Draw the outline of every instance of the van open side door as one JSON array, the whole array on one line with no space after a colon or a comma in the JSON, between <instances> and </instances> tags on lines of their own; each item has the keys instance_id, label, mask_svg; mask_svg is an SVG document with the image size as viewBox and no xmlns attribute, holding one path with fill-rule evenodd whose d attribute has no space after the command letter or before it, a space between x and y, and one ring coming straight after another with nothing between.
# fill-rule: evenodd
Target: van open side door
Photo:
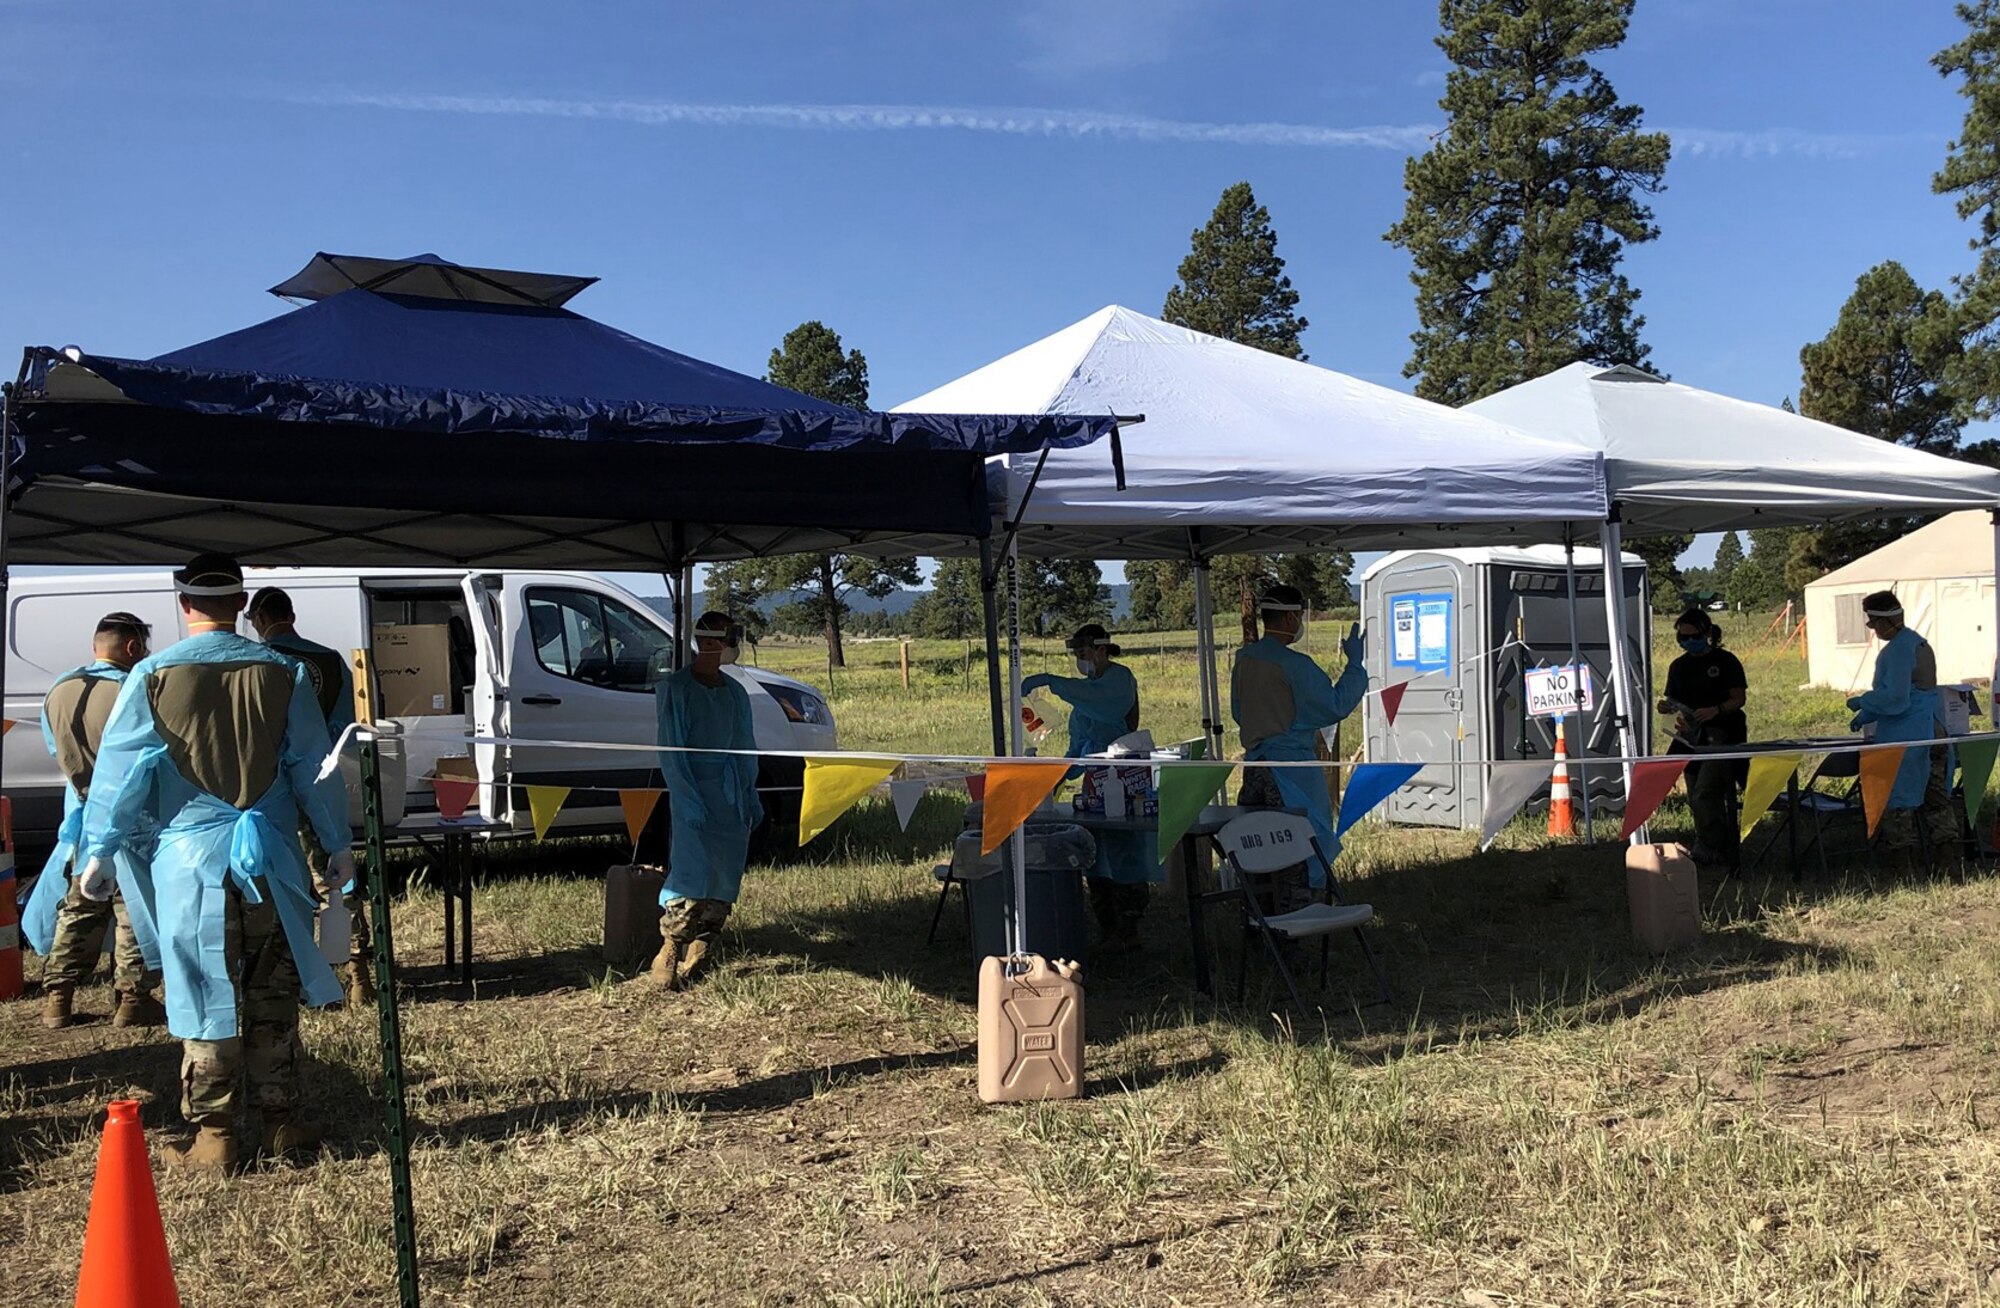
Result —
<instances>
[{"instance_id":1,"label":"van open side door","mask_svg":"<svg viewBox=\"0 0 2000 1308\"><path fill-rule=\"evenodd\" d=\"M468 715L474 738L506 738L510 733L509 707L504 646L501 636L503 626L504 580L500 574L472 573L461 581L475 648L475 678L467 696ZM510 770L504 747L488 744L472 744L469 749L481 782L478 802L481 815L491 821L512 821L511 788L503 784Z\"/></svg>"}]
</instances>

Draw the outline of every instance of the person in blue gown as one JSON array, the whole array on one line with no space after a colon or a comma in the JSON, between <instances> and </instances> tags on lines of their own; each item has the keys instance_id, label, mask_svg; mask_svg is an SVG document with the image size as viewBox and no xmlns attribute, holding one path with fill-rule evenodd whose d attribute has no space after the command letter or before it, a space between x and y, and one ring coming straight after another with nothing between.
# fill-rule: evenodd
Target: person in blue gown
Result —
<instances>
[{"instance_id":1,"label":"person in blue gown","mask_svg":"<svg viewBox=\"0 0 2000 1308\"><path fill-rule=\"evenodd\" d=\"M655 687L660 765L667 786L671 836L667 877L661 896L663 945L650 970L654 980L670 991L687 987L712 963L722 929L738 897L752 834L764 817L756 787L758 763L751 706L744 687L724 669L737 659L742 631L726 613L703 614L692 631L694 655L690 665L660 680ZM704 750L745 751L741 753L687 752Z\"/></svg>"},{"instance_id":2,"label":"person in blue gown","mask_svg":"<svg viewBox=\"0 0 2000 1308\"><path fill-rule=\"evenodd\" d=\"M1368 681L1359 626L1352 627L1341 645L1347 664L1336 682L1313 659L1293 648L1304 632L1305 602L1300 590L1276 584L1265 591L1258 604L1264 635L1238 652L1232 673L1231 712L1240 730L1246 763L1316 761L1318 733L1348 717L1362 703ZM1318 768L1246 768L1238 802L1247 807L1280 807L1301 811L1309 818L1328 865L1340 854L1325 770ZM1303 905L1310 897L1294 884L1276 904L1278 912ZM1317 862L1308 862L1308 882L1314 890L1324 885L1325 872Z\"/></svg>"},{"instance_id":3,"label":"person in blue gown","mask_svg":"<svg viewBox=\"0 0 2000 1308\"><path fill-rule=\"evenodd\" d=\"M1943 702L1938 686L1936 655L1928 642L1904 623L1904 611L1894 592L1884 590L1866 596L1861 605L1868 628L1883 644L1876 657L1871 689L1846 701L1855 714L1850 729L1859 730L1872 723L1877 742L1926 741L1944 737ZM1941 745L1910 747L1902 758L1883 819L1882 848L1905 862L1918 844L1919 822L1932 852L1955 864L1958 857L1958 825L1950 794L1951 749Z\"/></svg>"},{"instance_id":4,"label":"person in blue gown","mask_svg":"<svg viewBox=\"0 0 2000 1308\"><path fill-rule=\"evenodd\" d=\"M1075 677L1037 674L1022 679L1023 693L1044 689L1070 705L1066 756L1074 758L1103 753L1114 741L1139 727L1139 698L1136 678L1128 667L1114 661L1121 652L1104 627L1094 623L1079 628L1067 643L1076 671ZM1139 925L1150 896L1150 887L1163 879L1154 832L1098 832L1096 867L1088 880L1092 905L1104 944L1114 950L1137 944Z\"/></svg>"}]
</instances>

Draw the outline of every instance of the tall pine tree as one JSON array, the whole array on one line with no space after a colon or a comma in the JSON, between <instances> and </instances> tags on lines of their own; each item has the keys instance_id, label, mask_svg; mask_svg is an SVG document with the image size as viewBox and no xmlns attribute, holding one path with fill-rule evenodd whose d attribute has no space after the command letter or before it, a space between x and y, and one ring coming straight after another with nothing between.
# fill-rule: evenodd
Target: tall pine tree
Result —
<instances>
[{"instance_id":1,"label":"tall pine tree","mask_svg":"<svg viewBox=\"0 0 2000 1308\"><path fill-rule=\"evenodd\" d=\"M1257 203L1250 184L1246 180L1225 188L1208 223L1192 232L1190 252L1179 265L1177 282L1167 293L1162 315L1165 320L1201 332L1299 360L1306 358L1299 336L1309 323L1295 312L1301 298L1286 275L1268 210Z\"/></svg>"},{"instance_id":2,"label":"tall pine tree","mask_svg":"<svg viewBox=\"0 0 2000 1308\"><path fill-rule=\"evenodd\" d=\"M1959 137L1951 143L1944 167L1933 178L1935 192L1955 196L1959 217L1977 223L1970 245L1977 257L1974 269L1955 280L1954 312L1965 349L1951 367L1952 390L1967 415L1982 420L2000 416L2000 0L1978 0L1956 6L1967 30L1963 39L1937 54L1932 62L1943 77L1958 79L1958 90L1968 103Z\"/></svg>"},{"instance_id":3,"label":"tall pine tree","mask_svg":"<svg viewBox=\"0 0 2000 1308\"><path fill-rule=\"evenodd\" d=\"M879 559L859 554L789 555L762 562L756 578L764 593L789 591L796 597L786 616L792 621L817 626L824 634L833 666L845 667L842 621L847 609L846 595L857 592L879 600L904 586L918 585L921 577L916 558ZM770 356L765 378L773 383L830 402L864 409L868 403L867 361L859 350L845 350L839 334L815 319L792 329Z\"/></svg>"},{"instance_id":4,"label":"tall pine tree","mask_svg":"<svg viewBox=\"0 0 2000 1308\"><path fill-rule=\"evenodd\" d=\"M1259 204L1246 180L1225 188L1208 223L1192 232L1190 252L1178 268L1178 281L1168 292L1161 316L1169 322L1293 359L1307 358L1299 337L1309 323L1295 312L1301 298L1286 275L1268 210ZM1260 555L1234 555L1216 559L1211 571L1211 589L1218 597L1236 597L1244 642L1256 639L1254 598L1259 588L1276 577L1277 559Z\"/></svg>"},{"instance_id":5,"label":"tall pine tree","mask_svg":"<svg viewBox=\"0 0 2000 1308\"><path fill-rule=\"evenodd\" d=\"M1734 602L1740 597L1733 594L1731 588L1735 574L1744 561L1745 555L1741 539L1736 531L1726 532L1718 545L1711 571L1712 583L1717 592L1727 601Z\"/></svg>"},{"instance_id":6,"label":"tall pine tree","mask_svg":"<svg viewBox=\"0 0 2000 1308\"><path fill-rule=\"evenodd\" d=\"M1625 38L1634 0L1441 0L1439 46L1453 65L1440 106L1450 115L1446 131L1429 152L1406 163L1407 211L1385 238L1412 253L1419 323L1405 375L1418 379L1417 394L1449 404L1463 404L1577 361L1640 364L1648 356L1635 306L1639 293L1617 269L1625 246L1657 237L1651 210L1639 197L1661 191L1670 149L1666 134L1640 131L1641 108L1623 103L1588 56L1617 47Z\"/></svg>"}]
</instances>

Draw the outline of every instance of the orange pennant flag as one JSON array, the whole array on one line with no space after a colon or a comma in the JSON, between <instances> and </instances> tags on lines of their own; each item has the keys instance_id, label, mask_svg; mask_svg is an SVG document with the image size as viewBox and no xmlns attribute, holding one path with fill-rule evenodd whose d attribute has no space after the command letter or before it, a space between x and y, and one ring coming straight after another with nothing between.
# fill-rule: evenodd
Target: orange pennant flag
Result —
<instances>
[{"instance_id":1,"label":"orange pennant flag","mask_svg":"<svg viewBox=\"0 0 2000 1308\"><path fill-rule=\"evenodd\" d=\"M1889 802L1905 752L1903 748L1864 749L1860 754L1859 769L1867 834L1872 839Z\"/></svg>"},{"instance_id":2,"label":"orange pennant flag","mask_svg":"<svg viewBox=\"0 0 2000 1308\"><path fill-rule=\"evenodd\" d=\"M1025 822L1032 811L1061 783L1068 771L1067 763L1008 763L994 762L985 769L982 820L982 853L991 854Z\"/></svg>"},{"instance_id":3,"label":"orange pennant flag","mask_svg":"<svg viewBox=\"0 0 2000 1308\"><path fill-rule=\"evenodd\" d=\"M9 732L16 725L16 721L11 719L0 719L0 737Z\"/></svg>"},{"instance_id":4,"label":"orange pennant flag","mask_svg":"<svg viewBox=\"0 0 2000 1308\"><path fill-rule=\"evenodd\" d=\"M634 846L638 843L640 836L661 798L663 792L655 790L623 790L618 793L629 837Z\"/></svg>"}]
</instances>

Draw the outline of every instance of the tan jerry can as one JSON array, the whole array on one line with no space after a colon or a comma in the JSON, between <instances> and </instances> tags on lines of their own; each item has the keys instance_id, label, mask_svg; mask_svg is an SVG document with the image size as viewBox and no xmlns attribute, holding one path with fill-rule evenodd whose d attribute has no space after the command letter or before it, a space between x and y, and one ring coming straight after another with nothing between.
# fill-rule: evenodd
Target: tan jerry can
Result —
<instances>
[{"instance_id":1,"label":"tan jerry can","mask_svg":"<svg viewBox=\"0 0 2000 1308\"><path fill-rule=\"evenodd\" d=\"M1698 941L1702 932L1697 869L1687 850L1679 844L1628 845L1626 856L1628 898L1634 939L1643 950L1657 955Z\"/></svg>"},{"instance_id":2,"label":"tan jerry can","mask_svg":"<svg viewBox=\"0 0 2000 1308\"><path fill-rule=\"evenodd\" d=\"M642 865L618 865L608 869L605 887L603 949L606 962L616 967L634 967L646 962L658 951L662 940L660 928L661 907L659 901L665 878L663 869Z\"/></svg>"},{"instance_id":3,"label":"tan jerry can","mask_svg":"<svg viewBox=\"0 0 2000 1308\"><path fill-rule=\"evenodd\" d=\"M978 1083L981 1100L991 1103L1073 1098L1082 1094L1083 992L1079 966L1063 961L1051 962L1038 955L1025 955L1026 971L1007 976L1005 958L985 957L979 975Z\"/></svg>"}]
</instances>

